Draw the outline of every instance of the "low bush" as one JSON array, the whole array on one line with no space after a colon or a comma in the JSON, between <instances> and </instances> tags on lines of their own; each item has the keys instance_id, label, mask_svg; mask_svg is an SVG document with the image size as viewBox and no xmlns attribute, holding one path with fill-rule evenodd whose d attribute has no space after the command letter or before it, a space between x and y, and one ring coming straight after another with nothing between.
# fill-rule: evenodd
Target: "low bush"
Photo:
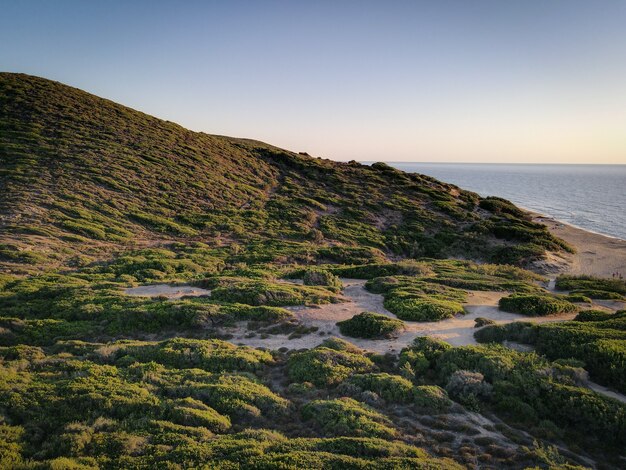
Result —
<instances>
[{"instance_id":1,"label":"low bush","mask_svg":"<svg viewBox=\"0 0 626 470\"><path fill-rule=\"evenodd\" d=\"M527 295L515 294L500 299L499 304L499 308L503 311L531 316L553 315L563 313L576 311L578 307L570 302L561 298L547 295Z\"/></svg>"},{"instance_id":2,"label":"low bush","mask_svg":"<svg viewBox=\"0 0 626 470\"><path fill-rule=\"evenodd\" d=\"M574 321L585 322L593 322L609 320L616 317L614 313L601 310L585 310L578 313L574 320Z\"/></svg>"},{"instance_id":3,"label":"low bush","mask_svg":"<svg viewBox=\"0 0 626 470\"><path fill-rule=\"evenodd\" d=\"M571 294L561 297L564 299L570 302L577 303L592 303L592 299L589 297L580 293L571 293Z\"/></svg>"},{"instance_id":4,"label":"low bush","mask_svg":"<svg viewBox=\"0 0 626 470\"><path fill-rule=\"evenodd\" d=\"M412 382L400 376L386 373L372 373L368 374L355 374L348 379L348 383L353 385L362 390L373 392L385 400L391 403L409 403L413 401L414 397L414 387Z\"/></svg>"},{"instance_id":5,"label":"low bush","mask_svg":"<svg viewBox=\"0 0 626 470\"><path fill-rule=\"evenodd\" d=\"M579 297L583 297L589 299L614 300L622 301L626 300L626 296L617 292L593 289L577 289L572 291L571 291L568 297L576 296Z\"/></svg>"},{"instance_id":6,"label":"low bush","mask_svg":"<svg viewBox=\"0 0 626 470\"><path fill-rule=\"evenodd\" d=\"M325 346L321 346L313 349L292 354L289 358L287 365L289 378L295 382L310 382L319 387L336 385L355 373L371 372L376 368L373 362L361 352L331 349Z\"/></svg>"},{"instance_id":7,"label":"low bush","mask_svg":"<svg viewBox=\"0 0 626 470\"><path fill-rule=\"evenodd\" d=\"M341 398L333 400L317 400L307 403L302 409L303 419L314 422L326 436L347 436L393 438L398 433L391 426L391 421L383 415L368 407L350 398Z\"/></svg>"},{"instance_id":8,"label":"low bush","mask_svg":"<svg viewBox=\"0 0 626 470\"><path fill-rule=\"evenodd\" d=\"M305 271L303 277L303 281L304 285L311 286L324 286L333 288L338 291L342 288L342 283L338 276L326 270L320 269L316 269L312 268Z\"/></svg>"},{"instance_id":9,"label":"low bush","mask_svg":"<svg viewBox=\"0 0 626 470\"><path fill-rule=\"evenodd\" d=\"M475 322L474 328L479 328L490 325L495 325L496 323L494 320L482 317L478 317L474 320Z\"/></svg>"},{"instance_id":10,"label":"low bush","mask_svg":"<svg viewBox=\"0 0 626 470\"><path fill-rule=\"evenodd\" d=\"M172 421L175 423L187 426L201 426L215 432L224 432L230 428L231 423L229 418L221 415L216 411L202 402L189 397L176 401L172 409L170 416Z\"/></svg>"},{"instance_id":11,"label":"low bush","mask_svg":"<svg viewBox=\"0 0 626 470\"><path fill-rule=\"evenodd\" d=\"M419 407L427 410L436 411L442 411L446 409L451 405L451 401L448 396L445 390L438 386L434 385L422 385L414 388L413 394L414 396L414 403Z\"/></svg>"},{"instance_id":12,"label":"low bush","mask_svg":"<svg viewBox=\"0 0 626 470\"><path fill-rule=\"evenodd\" d=\"M456 370L450 377L446 385L446 390L450 396L472 410L478 410L480 407L480 401L485 400L490 398L492 393L492 386L484 381L484 377L481 373L464 370Z\"/></svg>"},{"instance_id":13,"label":"low bush","mask_svg":"<svg viewBox=\"0 0 626 470\"><path fill-rule=\"evenodd\" d=\"M555 288L559 290L580 291L586 291L611 292L623 295L626 295L626 280L614 278L602 278L584 275L578 276L566 275L562 275L556 278Z\"/></svg>"},{"instance_id":14,"label":"low bush","mask_svg":"<svg viewBox=\"0 0 626 470\"><path fill-rule=\"evenodd\" d=\"M189 368L197 368L212 372L229 371L245 371L254 372L275 361L269 352L243 346L239 347L227 342L218 340L201 340L181 338L177 338L156 343L134 342L127 343L123 342L112 343L111 348L116 350L115 355L118 361L128 363L132 361L147 362L155 362L165 365L182 369Z\"/></svg>"},{"instance_id":15,"label":"low bush","mask_svg":"<svg viewBox=\"0 0 626 470\"><path fill-rule=\"evenodd\" d=\"M315 304L336 302L340 299L332 292L321 286L301 286L282 283L272 283L261 280L244 280L240 282L230 282L226 285L213 289L211 295L214 300L239 303L259 306L262 305L277 306Z\"/></svg>"},{"instance_id":16,"label":"low bush","mask_svg":"<svg viewBox=\"0 0 626 470\"><path fill-rule=\"evenodd\" d=\"M459 302L431 299L419 296L420 297L394 295L386 297L384 302L384 306L402 320L424 322L437 321L457 315L465 313L463 307Z\"/></svg>"},{"instance_id":17,"label":"low bush","mask_svg":"<svg viewBox=\"0 0 626 470\"><path fill-rule=\"evenodd\" d=\"M337 323L342 334L346 336L375 339L388 338L393 336L404 328L404 324L402 321L388 317L388 316L371 312L363 312L352 317L351 319L343 321Z\"/></svg>"},{"instance_id":18,"label":"low bush","mask_svg":"<svg viewBox=\"0 0 626 470\"><path fill-rule=\"evenodd\" d=\"M409 260L396 263L387 263L369 264L354 266L347 266L331 267L333 273L339 276L344 277L362 279L371 279L383 276L404 275L422 277L430 277L434 272L427 262L414 261Z\"/></svg>"}]
</instances>

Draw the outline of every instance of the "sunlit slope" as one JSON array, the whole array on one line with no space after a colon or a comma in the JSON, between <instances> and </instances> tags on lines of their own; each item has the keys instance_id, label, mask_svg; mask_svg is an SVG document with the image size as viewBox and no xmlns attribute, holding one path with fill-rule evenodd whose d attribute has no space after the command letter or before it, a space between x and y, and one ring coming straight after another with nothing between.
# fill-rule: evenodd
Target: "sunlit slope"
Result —
<instances>
[{"instance_id":1,"label":"sunlit slope","mask_svg":"<svg viewBox=\"0 0 626 470\"><path fill-rule=\"evenodd\" d=\"M286 260L321 259L355 262L392 256L404 257L453 255L498 261L524 262L541 256L544 249L558 250L561 244L540 227L529 222L512 204L495 199L481 200L477 195L421 175L404 173L382 164L339 163L290 152L260 142L194 132L60 83L21 74L1 73L0 82L0 266L15 273L85 264L131 246L153 245L178 240L245 246L280 241L291 248L281 254ZM502 245L515 245L516 249L502 249Z\"/></svg>"}]
</instances>

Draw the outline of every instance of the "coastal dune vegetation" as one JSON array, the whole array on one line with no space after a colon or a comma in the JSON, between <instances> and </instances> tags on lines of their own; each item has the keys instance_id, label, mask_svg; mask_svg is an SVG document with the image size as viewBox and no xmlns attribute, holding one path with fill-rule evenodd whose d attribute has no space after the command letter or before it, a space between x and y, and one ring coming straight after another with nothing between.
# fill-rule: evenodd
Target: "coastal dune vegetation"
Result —
<instances>
[{"instance_id":1,"label":"coastal dune vegetation","mask_svg":"<svg viewBox=\"0 0 626 470\"><path fill-rule=\"evenodd\" d=\"M550 253L574 250L509 201L483 197L423 175L404 173L385 164L339 163L281 149L256 141L194 132L56 82L25 75L1 73L0 82L0 468L251 468L450 469L473 468L621 468L626 446L626 404L590 389L590 380L626 394L624 311L591 303L594 299L624 300L624 283L596 278L559 276L555 293L547 290L547 278L533 271ZM391 342L410 326L465 317L470 298L477 293L501 296L501 309L531 317L567 313L574 320L555 323L481 323L474 333L479 344L457 347L427 335L409 339L409 343L375 352L362 344ZM337 322L336 337L301 318L302 309L348 305L355 278L366 294L377 297L386 315L365 311ZM166 286L152 296L132 289ZM254 347L236 343L235 336L256 341ZM290 347L290 342L305 339L307 347ZM527 347L526 353L505 346L513 343Z\"/></svg>"}]
</instances>

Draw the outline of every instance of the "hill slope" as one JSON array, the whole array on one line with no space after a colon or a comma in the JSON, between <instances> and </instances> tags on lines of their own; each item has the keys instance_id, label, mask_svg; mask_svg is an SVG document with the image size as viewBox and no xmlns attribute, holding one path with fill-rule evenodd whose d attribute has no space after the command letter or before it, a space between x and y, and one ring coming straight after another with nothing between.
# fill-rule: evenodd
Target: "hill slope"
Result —
<instances>
[{"instance_id":1,"label":"hill slope","mask_svg":"<svg viewBox=\"0 0 626 470\"><path fill-rule=\"evenodd\" d=\"M20 274L37 269L81 265L133 246L151 246L166 241L187 239L220 245L236 242L241 246L283 240L292 242L282 249L283 260L316 259L363 262L389 256L442 256L453 255L519 263L542 256L543 249L559 250L563 245L539 225L532 224L512 204L495 199L481 200L477 195L421 175L403 173L384 164L339 163L289 152L259 142L194 132L56 82L20 74L1 73L0 82L0 264L3 270ZM516 250L501 248L513 244Z\"/></svg>"}]
</instances>

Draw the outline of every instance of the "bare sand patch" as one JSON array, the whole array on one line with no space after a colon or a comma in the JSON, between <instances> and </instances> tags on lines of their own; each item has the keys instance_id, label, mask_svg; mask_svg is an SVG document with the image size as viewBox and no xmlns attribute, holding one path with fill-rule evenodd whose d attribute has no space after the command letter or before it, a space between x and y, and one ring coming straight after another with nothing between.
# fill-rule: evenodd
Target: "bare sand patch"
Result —
<instances>
[{"instance_id":1,"label":"bare sand patch","mask_svg":"<svg viewBox=\"0 0 626 470\"><path fill-rule=\"evenodd\" d=\"M209 290L187 285L153 284L155 285L147 285L124 289L125 294L133 296L150 297L165 297L169 299L173 299L188 296L209 296L212 291Z\"/></svg>"},{"instance_id":2,"label":"bare sand patch","mask_svg":"<svg viewBox=\"0 0 626 470\"><path fill-rule=\"evenodd\" d=\"M318 345L328 336L336 336L347 340L363 349L380 353L397 352L408 345L418 336L432 336L443 340L455 346L462 346L476 343L474 336L474 320L479 317L489 318L498 323L509 323L515 321L544 322L572 320L574 313L545 317L529 317L522 315L504 312L498 309L498 300L509 293L501 292L469 291L468 302L464 304L467 314L436 322L405 322L405 329L396 338L375 340L346 337L341 334L335 322L348 319L365 310L398 318L384 307L382 295L370 293L365 288L365 280L353 279L342 279L344 286L343 296L348 300L342 303L311 306L287 307L302 324L309 327L318 327L318 332L291 339L286 335L272 335L266 338L257 336L245 338L250 332L242 326L226 329L225 332L233 335L232 342L237 344L274 349L285 347L291 349L313 348Z\"/></svg>"}]
</instances>

